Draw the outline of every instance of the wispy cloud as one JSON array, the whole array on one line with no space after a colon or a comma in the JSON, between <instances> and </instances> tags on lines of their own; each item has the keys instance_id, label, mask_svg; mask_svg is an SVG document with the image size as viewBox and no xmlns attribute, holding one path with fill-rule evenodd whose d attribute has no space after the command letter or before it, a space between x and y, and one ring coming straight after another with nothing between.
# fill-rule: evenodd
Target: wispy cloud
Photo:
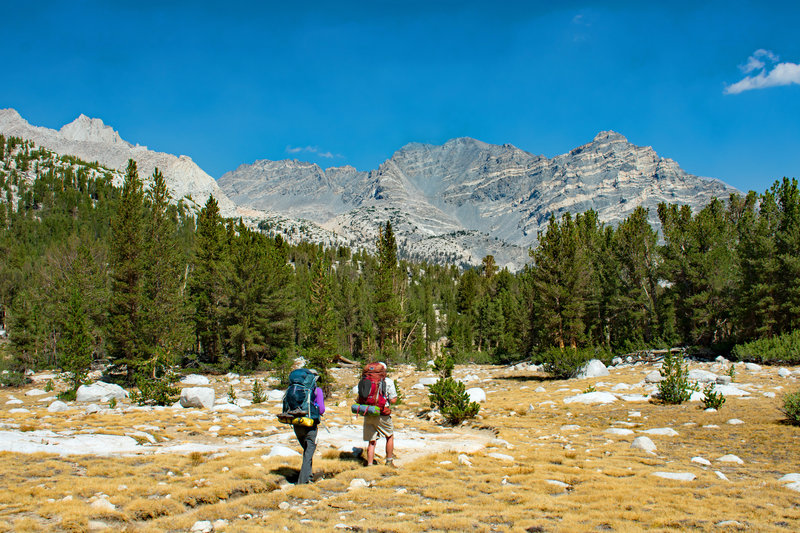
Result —
<instances>
[{"instance_id":1,"label":"wispy cloud","mask_svg":"<svg viewBox=\"0 0 800 533\"><path fill-rule=\"evenodd\" d=\"M785 85L800 84L800 65L788 62L779 62L779 57L771 51L763 49L758 49L750 56L745 64L739 66L740 70L748 76L733 84L725 87L724 94L738 94L745 91Z\"/></svg>"},{"instance_id":2,"label":"wispy cloud","mask_svg":"<svg viewBox=\"0 0 800 533\"><path fill-rule=\"evenodd\" d=\"M329 151L321 151L317 146L294 147L290 145L286 146L286 151L288 154L309 153L313 154L319 157L331 159L336 158L343 158L344 156L340 154L334 154Z\"/></svg>"}]
</instances>

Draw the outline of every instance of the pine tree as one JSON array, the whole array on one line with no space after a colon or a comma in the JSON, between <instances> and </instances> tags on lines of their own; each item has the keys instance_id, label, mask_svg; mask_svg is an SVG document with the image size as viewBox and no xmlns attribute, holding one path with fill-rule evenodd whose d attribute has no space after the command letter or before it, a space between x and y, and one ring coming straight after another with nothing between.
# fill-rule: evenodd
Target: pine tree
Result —
<instances>
[{"instance_id":1,"label":"pine tree","mask_svg":"<svg viewBox=\"0 0 800 533\"><path fill-rule=\"evenodd\" d=\"M400 290L399 273L397 259L397 247L390 220L387 221L385 227L379 230L378 249L378 267L376 283L376 321L378 329L378 348L383 352L387 349L392 340L396 340L402 315L402 309L399 296Z\"/></svg>"},{"instance_id":2,"label":"pine tree","mask_svg":"<svg viewBox=\"0 0 800 533\"><path fill-rule=\"evenodd\" d=\"M90 320L86 309L87 307L83 294L76 285L71 291L66 307L67 319L62 332L61 345L60 368L69 374L69 384L71 390L76 390L85 380L91 365L94 348Z\"/></svg>"},{"instance_id":3,"label":"pine tree","mask_svg":"<svg viewBox=\"0 0 800 533\"><path fill-rule=\"evenodd\" d=\"M790 332L800 328L800 193L797 180L785 178L774 184L771 190L777 201L780 212L780 221L778 225L776 234L777 272L779 320L779 328L782 333Z\"/></svg>"},{"instance_id":4,"label":"pine tree","mask_svg":"<svg viewBox=\"0 0 800 533\"><path fill-rule=\"evenodd\" d=\"M141 318L143 297L142 293L144 248L144 219L143 186L139 177L135 161L129 160L118 211L112 222L111 261L111 274L112 278L107 337L108 353L115 365L126 368L128 382L133 383L135 368L144 358L141 336Z\"/></svg>"},{"instance_id":5,"label":"pine tree","mask_svg":"<svg viewBox=\"0 0 800 533\"><path fill-rule=\"evenodd\" d=\"M210 364L216 364L223 351L223 339L226 333L223 318L225 302L225 280L228 275L229 266L227 246L227 236L217 201L211 194L198 217L194 254L193 270L189 286L189 291L194 307L194 321L195 333L199 346L199 350Z\"/></svg>"}]
</instances>

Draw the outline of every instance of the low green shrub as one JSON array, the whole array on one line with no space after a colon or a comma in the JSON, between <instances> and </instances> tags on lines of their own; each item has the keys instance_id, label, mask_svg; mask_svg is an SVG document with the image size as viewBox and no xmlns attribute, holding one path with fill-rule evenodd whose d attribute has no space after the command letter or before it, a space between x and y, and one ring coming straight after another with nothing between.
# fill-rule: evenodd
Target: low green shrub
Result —
<instances>
[{"instance_id":1,"label":"low green shrub","mask_svg":"<svg viewBox=\"0 0 800 533\"><path fill-rule=\"evenodd\" d=\"M562 349L553 347L533 355L532 363L543 365L543 370L558 379L567 379L575 376L582 366L590 360L596 357L596 353L594 349L580 349L566 348Z\"/></svg>"},{"instance_id":2,"label":"low green shrub","mask_svg":"<svg viewBox=\"0 0 800 533\"><path fill-rule=\"evenodd\" d=\"M697 384L690 384L688 380L688 364L685 364L683 355L681 351L673 352L671 350L665 355L660 373L663 378L658 385L659 395L663 402L669 404L680 404L690 399L692 392L698 390Z\"/></svg>"},{"instance_id":3,"label":"low green shrub","mask_svg":"<svg viewBox=\"0 0 800 533\"><path fill-rule=\"evenodd\" d=\"M714 391L714 384L709 382L703 390L704 394L702 401L706 409L711 408L715 409L719 409L725 403L726 399L722 393Z\"/></svg>"},{"instance_id":4,"label":"low green shrub","mask_svg":"<svg viewBox=\"0 0 800 533\"><path fill-rule=\"evenodd\" d=\"M478 414L480 407L478 403L470 401L470 397L466 392L464 384L449 377L439 380L430 386L429 397L432 407L438 409L449 424L456 425L469 418L473 418Z\"/></svg>"},{"instance_id":5,"label":"low green shrub","mask_svg":"<svg viewBox=\"0 0 800 533\"><path fill-rule=\"evenodd\" d=\"M800 390L795 392L786 394L783 399L784 403L783 412L786 416L789 422L794 425L800 425Z\"/></svg>"},{"instance_id":6,"label":"low green shrub","mask_svg":"<svg viewBox=\"0 0 800 533\"><path fill-rule=\"evenodd\" d=\"M264 403L266 400L266 395L263 388L258 379L255 379L253 383L252 390L252 403L257 404Z\"/></svg>"},{"instance_id":7,"label":"low green shrub","mask_svg":"<svg viewBox=\"0 0 800 533\"><path fill-rule=\"evenodd\" d=\"M736 345L731 352L732 357L740 361L752 362L766 364L800 364L800 329L792 332L768 338L758 340L747 343Z\"/></svg>"}]
</instances>

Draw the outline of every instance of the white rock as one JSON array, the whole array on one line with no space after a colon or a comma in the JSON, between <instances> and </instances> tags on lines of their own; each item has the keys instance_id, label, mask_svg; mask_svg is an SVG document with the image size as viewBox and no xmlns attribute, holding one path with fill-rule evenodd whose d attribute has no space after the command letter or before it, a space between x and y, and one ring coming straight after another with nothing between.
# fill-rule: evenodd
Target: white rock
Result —
<instances>
[{"instance_id":1,"label":"white rock","mask_svg":"<svg viewBox=\"0 0 800 533\"><path fill-rule=\"evenodd\" d=\"M737 456L732 454L728 454L718 458L717 461L722 462L728 462L740 464L744 464L744 461Z\"/></svg>"},{"instance_id":2,"label":"white rock","mask_svg":"<svg viewBox=\"0 0 800 533\"><path fill-rule=\"evenodd\" d=\"M732 377L725 375L720 375L722 376L717 376L716 380L716 384L725 385L730 385L732 381Z\"/></svg>"},{"instance_id":3,"label":"white rock","mask_svg":"<svg viewBox=\"0 0 800 533\"><path fill-rule=\"evenodd\" d=\"M180 381L180 383L186 385L208 385L211 381L205 376L197 374L190 374L183 377Z\"/></svg>"},{"instance_id":4,"label":"white rock","mask_svg":"<svg viewBox=\"0 0 800 533\"><path fill-rule=\"evenodd\" d=\"M474 402L481 403L486 401L486 392L481 388L474 387L476 388L471 388L466 390L466 392L469 396L470 402Z\"/></svg>"},{"instance_id":5,"label":"white rock","mask_svg":"<svg viewBox=\"0 0 800 533\"><path fill-rule=\"evenodd\" d=\"M721 356L717 356L714 360L718 363L724 364L728 364L729 362L725 357Z\"/></svg>"},{"instance_id":6,"label":"white rock","mask_svg":"<svg viewBox=\"0 0 800 533\"><path fill-rule=\"evenodd\" d=\"M228 526L229 523L228 520L222 519L218 519L213 522L212 527L213 525L213 530L218 530L223 529Z\"/></svg>"},{"instance_id":7,"label":"white rock","mask_svg":"<svg viewBox=\"0 0 800 533\"><path fill-rule=\"evenodd\" d=\"M629 390L631 387L629 384L625 383L619 383L615 385L610 389L613 391Z\"/></svg>"},{"instance_id":8,"label":"white rock","mask_svg":"<svg viewBox=\"0 0 800 533\"><path fill-rule=\"evenodd\" d=\"M278 505L278 508L282 510L286 510L290 508L290 504L288 502L284 501Z\"/></svg>"},{"instance_id":9,"label":"white rock","mask_svg":"<svg viewBox=\"0 0 800 533\"><path fill-rule=\"evenodd\" d=\"M696 479L696 477L694 474L687 472L655 472L651 475L667 479L682 481L692 481Z\"/></svg>"},{"instance_id":10,"label":"white rock","mask_svg":"<svg viewBox=\"0 0 800 533\"><path fill-rule=\"evenodd\" d=\"M9 413L30 413L30 410L25 408L14 408L9 410Z\"/></svg>"},{"instance_id":11,"label":"white rock","mask_svg":"<svg viewBox=\"0 0 800 533\"><path fill-rule=\"evenodd\" d=\"M184 408L194 407L197 408L205 408L210 409L214 407L214 400L215 393L213 388L207 387L189 387L181 390L180 403Z\"/></svg>"},{"instance_id":12,"label":"white rock","mask_svg":"<svg viewBox=\"0 0 800 533\"><path fill-rule=\"evenodd\" d=\"M657 428L649 429L642 432L650 435L669 436L679 436L678 432L671 428Z\"/></svg>"},{"instance_id":13,"label":"white rock","mask_svg":"<svg viewBox=\"0 0 800 533\"><path fill-rule=\"evenodd\" d=\"M592 359L585 364L578 372L576 376L577 379L581 379L607 376L610 374L605 365L599 359Z\"/></svg>"},{"instance_id":14,"label":"white rock","mask_svg":"<svg viewBox=\"0 0 800 533\"><path fill-rule=\"evenodd\" d=\"M569 484L558 480L546 479L545 482L551 485L557 486L557 487L565 489L569 488L570 486Z\"/></svg>"},{"instance_id":15,"label":"white rock","mask_svg":"<svg viewBox=\"0 0 800 533\"><path fill-rule=\"evenodd\" d=\"M31 389L24 394L27 396L38 396L47 394L47 392L43 390L37 389Z\"/></svg>"},{"instance_id":16,"label":"white rock","mask_svg":"<svg viewBox=\"0 0 800 533\"><path fill-rule=\"evenodd\" d=\"M653 452L657 450L656 446L650 438L643 436L639 436L634 439L630 447L636 449L640 449L649 452Z\"/></svg>"},{"instance_id":17,"label":"white rock","mask_svg":"<svg viewBox=\"0 0 800 533\"><path fill-rule=\"evenodd\" d=\"M465 466L472 466L472 463L466 454L459 454L458 457L458 463Z\"/></svg>"},{"instance_id":18,"label":"white rock","mask_svg":"<svg viewBox=\"0 0 800 533\"><path fill-rule=\"evenodd\" d=\"M705 393L701 391L693 391L690 396L689 401L692 402L698 402L702 401L705 397Z\"/></svg>"},{"instance_id":19,"label":"white rock","mask_svg":"<svg viewBox=\"0 0 800 533\"><path fill-rule=\"evenodd\" d=\"M792 482L794 483L789 483L785 485L785 487L791 490L798 492L800 492L800 482Z\"/></svg>"},{"instance_id":20,"label":"white rock","mask_svg":"<svg viewBox=\"0 0 800 533\"><path fill-rule=\"evenodd\" d=\"M716 382L718 376L711 372L705 370L699 369L690 369L687 376L690 381L694 381L702 383Z\"/></svg>"},{"instance_id":21,"label":"white rock","mask_svg":"<svg viewBox=\"0 0 800 533\"><path fill-rule=\"evenodd\" d=\"M5 403L8 405L17 405L25 403L23 401L12 397L12 398Z\"/></svg>"},{"instance_id":22,"label":"white rock","mask_svg":"<svg viewBox=\"0 0 800 533\"><path fill-rule=\"evenodd\" d=\"M648 383L659 383L663 381L663 377L659 371L655 370L647 374L645 378L645 382Z\"/></svg>"},{"instance_id":23,"label":"white rock","mask_svg":"<svg viewBox=\"0 0 800 533\"><path fill-rule=\"evenodd\" d=\"M632 430L623 428L609 428L604 431L604 432L609 434L621 436L628 435L630 435L634 433Z\"/></svg>"},{"instance_id":24,"label":"white rock","mask_svg":"<svg viewBox=\"0 0 800 533\"><path fill-rule=\"evenodd\" d=\"M761 370L761 366L757 364L753 363L745 363L745 369L749 371L759 371Z\"/></svg>"},{"instance_id":25,"label":"white rock","mask_svg":"<svg viewBox=\"0 0 800 533\"><path fill-rule=\"evenodd\" d=\"M617 401L617 397L613 394L609 392L602 392L596 391L568 397L563 400L565 404L577 403L588 404L605 404Z\"/></svg>"},{"instance_id":26,"label":"white rock","mask_svg":"<svg viewBox=\"0 0 800 533\"><path fill-rule=\"evenodd\" d=\"M116 506L104 498L100 498L91 503L91 508L98 509L104 511L112 511L116 509Z\"/></svg>"},{"instance_id":27,"label":"white rock","mask_svg":"<svg viewBox=\"0 0 800 533\"><path fill-rule=\"evenodd\" d=\"M637 394L627 394L622 396L621 394L620 399L627 402L645 402L649 401L650 397L645 395Z\"/></svg>"},{"instance_id":28,"label":"white rock","mask_svg":"<svg viewBox=\"0 0 800 533\"><path fill-rule=\"evenodd\" d=\"M514 462L514 457L496 452L491 452L493 453L486 454L490 457L504 461L510 462Z\"/></svg>"},{"instance_id":29,"label":"white rock","mask_svg":"<svg viewBox=\"0 0 800 533\"><path fill-rule=\"evenodd\" d=\"M791 474L787 474L782 477L777 480L782 483L795 482L800 482L800 473L789 473Z\"/></svg>"},{"instance_id":30,"label":"white rock","mask_svg":"<svg viewBox=\"0 0 800 533\"><path fill-rule=\"evenodd\" d=\"M764 392L763 395L764 397L771 398L775 398L776 394L773 392Z\"/></svg>"},{"instance_id":31,"label":"white rock","mask_svg":"<svg viewBox=\"0 0 800 533\"><path fill-rule=\"evenodd\" d=\"M715 385L713 391L719 393L720 393L724 396L749 396L750 393L735 386L731 385Z\"/></svg>"},{"instance_id":32,"label":"white rock","mask_svg":"<svg viewBox=\"0 0 800 533\"><path fill-rule=\"evenodd\" d=\"M546 391L546 389L544 387L540 386L535 389L534 388L534 392L539 393L545 393Z\"/></svg>"},{"instance_id":33,"label":"white rock","mask_svg":"<svg viewBox=\"0 0 800 533\"><path fill-rule=\"evenodd\" d=\"M737 419L734 418L727 421L727 424L732 425L739 425L744 424L744 421Z\"/></svg>"},{"instance_id":34,"label":"white rock","mask_svg":"<svg viewBox=\"0 0 800 533\"><path fill-rule=\"evenodd\" d=\"M267 400L271 402L278 402L282 401L285 393L286 392L282 390L274 389L267 392Z\"/></svg>"},{"instance_id":35,"label":"white rock","mask_svg":"<svg viewBox=\"0 0 800 533\"><path fill-rule=\"evenodd\" d=\"M723 473L719 471L714 471L715 475L720 479L725 481L729 481L728 480L727 476Z\"/></svg>"},{"instance_id":36,"label":"white rock","mask_svg":"<svg viewBox=\"0 0 800 533\"><path fill-rule=\"evenodd\" d=\"M61 401L56 400L50 404L47 408L48 412L63 412L69 410L69 406L65 403Z\"/></svg>"},{"instance_id":37,"label":"white rock","mask_svg":"<svg viewBox=\"0 0 800 533\"><path fill-rule=\"evenodd\" d=\"M243 413L244 411L242 408L235 404L227 403L222 404L217 404L213 406L213 411L218 412L222 412Z\"/></svg>"},{"instance_id":38,"label":"white rock","mask_svg":"<svg viewBox=\"0 0 800 533\"><path fill-rule=\"evenodd\" d=\"M362 488L367 488L370 486L368 481L364 479L360 478L354 478L350 483L347 490L349 491L356 490Z\"/></svg>"},{"instance_id":39,"label":"white rock","mask_svg":"<svg viewBox=\"0 0 800 533\"><path fill-rule=\"evenodd\" d=\"M560 428L561 431L574 431L580 429L580 425L569 424L571 425L562 425Z\"/></svg>"},{"instance_id":40,"label":"white rock","mask_svg":"<svg viewBox=\"0 0 800 533\"><path fill-rule=\"evenodd\" d=\"M614 366L618 366L623 364L624 362L622 358L617 356L612 359L612 365Z\"/></svg>"},{"instance_id":41,"label":"white rock","mask_svg":"<svg viewBox=\"0 0 800 533\"><path fill-rule=\"evenodd\" d=\"M118 385L99 381L89 385L82 385L77 389L76 396L76 401L83 402L98 402L105 403L112 399L121 400L128 398L128 392Z\"/></svg>"},{"instance_id":42,"label":"white rock","mask_svg":"<svg viewBox=\"0 0 800 533\"><path fill-rule=\"evenodd\" d=\"M221 426L217 425L213 425L207 430L211 433L216 433L220 431L222 429Z\"/></svg>"},{"instance_id":43,"label":"white rock","mask_svg":"<svg viewBox=\"0 0 800 533\"><path fill-rule=\"evenodd\" d=\"M295 450L292 449L285 446L275 445L271 449L267 456L268 457L287 457L300 456L301 454Z\"/></svg>"},{"instance_id":44,"label":"white rock","mask_svg":"<svg viewBox=\"0 0 800 533\"><path fill-rule=\"evenodd\" d=\"M777 374L781 377L786 378L792 375L792 373L787 369L783 367L779 368Z\"/></svg>"},{"instance_id":45,"label":"white rock","mask_svg":"<svg viewBox=\"0 0 800 533\"><path fill-rule=\"evenodd\" d=\"M423 377L418 380L418 384L420 384L424 386L429 386L437 382L440 379L437 377Z\"/></svg>"},{"instance_id":46,"label":"white rock","mask_svg":"<svg viewBox=\"0 0 800 533\"><path fill-rule=\"evenodd\" d=\"M241 398L240 398L236 400L235 404L240 407L243 408L248 407L252 405L252 401L247 399Z\"/></svg>"},{"instance_id":47,"label":"white rock","mask_svg":"<svg viewBox=\"0 0 800 533\"><path fill-rule=\"evenodd\" d=\"M706 466L711 466L711 462L704 458L699 456L698 456L691 458L691 462L699 464Z\"/></svg>"},{"instance_id":48,"label":"white rock","mask_svg":"<svg viewBox=\"0 0 800 533\"><path fill-rule=\"evenodd\" d=\"M190 531L194 533L209 533L214 530L211 521L206 520L201 521L196 521L191 528Z\"/></svg>"}]
</instances>

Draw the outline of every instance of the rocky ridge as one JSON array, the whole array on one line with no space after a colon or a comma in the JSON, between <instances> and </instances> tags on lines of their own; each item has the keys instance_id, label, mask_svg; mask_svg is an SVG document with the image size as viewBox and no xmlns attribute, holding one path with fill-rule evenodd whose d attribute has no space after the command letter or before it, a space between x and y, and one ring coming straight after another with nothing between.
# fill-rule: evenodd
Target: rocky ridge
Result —
<instances>
[{"instance_id":1,"label":"rocky ridge","mask_svg":"<svg viewBox=\"0 0 800 533\"><path fill-rule=\"evenodd\" d=\"M124 171L129 159L136 160L141 177L146 181L156 167L164 174L175 199L189 197L201 208L211 193L216 197L224 216L236 216L236 207L218 186L216 181L185 155L180 156L148 150L146 146L134 145L123 140L117 131L104 124L102 120L81 115L72 122L57 130L30 125L15 109L0 109L0 134L21 137L58 154L75 156L89 162L97 161L102 165L112 169Z\"/></svg>"}]
</instances>

